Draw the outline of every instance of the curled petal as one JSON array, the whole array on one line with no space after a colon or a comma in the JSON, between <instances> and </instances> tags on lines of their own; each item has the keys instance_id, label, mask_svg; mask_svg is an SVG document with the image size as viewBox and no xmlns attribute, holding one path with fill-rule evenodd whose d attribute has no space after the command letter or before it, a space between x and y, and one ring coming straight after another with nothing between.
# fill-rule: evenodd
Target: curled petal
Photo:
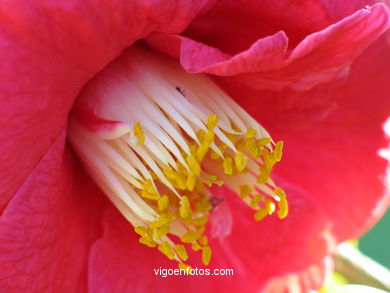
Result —
<instances>
[{"instance_id":1,"label":"curled petal","mask_svg":"<svg viewBox=\"0 0 390 293\"><path fill-rule=\"evenodd\" d=\"M148 39L149 44L173 56L180 58L181 63L186 70L193 73L204 72L221 76L232 76L240 74L235 80L243 83L248 87L252 87L275 90L285 88L291 88L295 90L308 90L319 84L331 81L336 77L345 76L351 61L355 58L384 32L389 26L389 16L387 8L382 3L369 8L363 9L335 24L325 29L308 36L293 49L288 51L288 44L286 35L282 32L255 41L248 49L233 55L224 53L218 49L185 37L170 35L166 36L158 33L151 35Z\"/></svg>"}]
</instances>

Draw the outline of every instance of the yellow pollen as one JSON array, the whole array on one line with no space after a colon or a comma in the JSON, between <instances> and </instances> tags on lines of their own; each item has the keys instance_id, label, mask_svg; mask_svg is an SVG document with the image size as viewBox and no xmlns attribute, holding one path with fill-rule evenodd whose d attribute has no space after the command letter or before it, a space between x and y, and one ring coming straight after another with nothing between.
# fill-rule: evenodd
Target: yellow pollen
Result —
<instances>
[{"instance_id":1,"label":"yellow pollen","mask_svg":"<svg viewBox=\"0 0 390 293\"><path fill-rule=\"evenodd\" d=\"M188 156L186 160L192 172L197 176L199 176L201 172L201 168L199 163L194 156Z\"/></svg>"},{"instance_id":2,"label":"yellow pollen","mask_svg":"<svg viewBox=\"0 0 390 293\"><path fill-rule=\"evenodd\" d=\"M163 213L158 219L150 223L149 227L152 229L157 228L159 228L167 224L168 224L168 220L166 216Z\"/></svg>"},{"instance_id":3,"label":"yellow pollen","mask_svg":"<svg viewBox=\"0 0 390 293\"><path fill-rule=\"evenodd\" d=\"M264 200L264 196L260 194L258 194L256 195L252 198L250 202L250 206L255 209L257 208L259 203Z\"/></svg>"},{"instance_id":4,"label":"yellow pollen","mask_svg":"<svg viewBox=\"0 0 390 293\"><path fill-rule=\"evenodd\" d=\"M157 200L161 197L160 196L158 193L151 193L143 190L141 193L141 196L144 198L153 200Z\"/></svg>"},{"instance_id":5,"label":"yellow pollen","mask_svg":"<svg viewBox=\"0 0 390 293\"><path fill-rule=\"evenodd\" d=\"M257 135L257 131L253 129L251 129L251 128L247 130L246 134L247 138L251 138L249 139L253 138Z\"/></svg>"},{"instance_id":6,"label":"yellow pollen","mask_svg":"<svg viewBox=\"0 0 390 293\"><path fill-rule=\"evenodd\" d=\"M191 273L192 268L191 266L184 263L179 263L178 266L178 268L184 270L184 273L190 275Z\"/></svg>"},{"instance_id":7,"label":"yellow pollen","mask_svg":"<svg viewBox=\"0 0 390 293\"><path fill-rule=\"evenodd\" d=\"M180 201L180 210L179 208L180 216L183 220L184 219L188 218L191 214L190 204L189 200L187 196L182 196L181 200Z\"/></svg>"},{"instance_id":8,"label":"yellow pollen","mask_svg":"<svg viewBox=\"0 0 390 293\"><path fill-rule=\"evenodd\" d=\"M244 170L248 161L248 157L243 154L244 153L238 152L237 152L234 157L235 165L238 171L241 172Z\"/></svg>"},{"instance_id":9,"label":"yellow pollen","mask_svg":"<svg viewBox=\"0 0 390 293\"><path fill-rule=\"evenodd\" d=\"M169 226L167 225L161 226L163 227L153 229L152 237L154 241L158 241L162 236L166 235L169 231Z\"/></svg>"},{"instance_id":10,"label":"yellow pollen","mask_svg":"<svg viewBox=\"0 0 390 293\"><path fill-rule=\"evenodd\" d=\"M141 125L138 121L137 123L135 123L133 128L135 135L137 138L137 145L143 145L145 142L145 138L144 133L142 129Z\"/></svg>"},{"instance_id":11,"label":"yellow pollen","mask_svg":"<svg viewBox=\"0 0 390 293\"><path fill-rule=\"evenodd\" d=\"M273 201L269 199L267 199L264 201L264 205L266 209L270 215L274 213L276 209L276 207Z\"/></svg>"},{"instance_id":12,"label":"yellow pollen","mask_svg":"<svg viewBox=\"0 0 390 293\"><path fill-rule=\"evenodd\" d=\"M200 244L204 246L208 244L208 240L207 236L201 235L203 236L200 236L198 240Z\"/></svg>"},{"instance_id":13,"label":"yellow pollen","mask_svg":"<svg viewBox=\"0 0 390 293\"><path fill-rule=\"evenodd\" d=\"M209 219L205 216L204 216L197 218L193 219L193 221L194 225L198 226L202 226L206 224L208 220Z\"/></svg>"},{"instance_id":14,"label":"yellow pollen","mask_svg":"<svg viewBox=\"0 0 390 293\"><path fill-rule=\"evenodd\" d=\"M271 140L268 136L267 138L262 138L256 141L256 146L259 148L263 147L267 145L271 142Z\"/></svg>"},{"instance_id":15,"label":"yellow pollen","mask_svg":"<svg viewBox=\"0 0 390 293\"><path fill-rule=\"evenodd\" d=\"M196 176L193 174L189 174L186 181L186 186L187 190L192 191L193 191L196 183Z\"/></svg>"},{"instance_id":16,"label":"yellow pollen","mask_svg":"<svg viewBox=\"0 0 390 293\"><path fill-rule=\"evenodd\" d=\"M288 204L285 192L274 181L271 172L283 156L283 141L274 142L263 127L253 119L209 78L203 74L189 75L172 61L146 52L139 48L132 48L125 52L120 62L115 61L115 74L102 75L103 82L96 84L91 80L92 95L81 94L80 99L85 99L89 105L96 102L97 112L102 118L118 122L119 126L112 131L89 131L77 117L70 117L69 138L75 150L91 172L92 176L134 228L139 237L139 243L156 248L169 258L179 262L179 268L191 268L185 263L189 257L187 252L188 246L194 251L202 251L201 259L204 265L209 265L212 253L206 230L209 215L223 210L223 200L216 193L222 191L216 187L223 185L238 194L254 215L256 222L268 216L284 218L288 215Z\"/></svg>"},{"instance_id":17,"label":"yellow pollen","mask_svg":"<svg viewBox=\"0 0 390 293\"><path fill-rule=\"evenodd\" d=\"M233 159L230 157L226 157L224 161L223 162L224 173L227 175L233 175Z\"/></svg>"},{"instance_id":18,"label":"yellow pollen","mask_svg":"<svg viewBox=\"0 0 390 293\"><path fill-rule=\"evenodd\" d=\"M259 173L260 172L257 182L257 183L261 184L265 184L268 181L271 170L264 166L262 166L261 165Z\"/></svg>"},{"instance_id":19,"label":"yellow pollen","mask_svg":"<svg viewBox=\"0 0 390 293\"><path fill-rule=\"evenodd\" d=\"M206 246L202 248L202 261L205 266L206 266L210 263L211 257L212 252L210 247L208 246Z\"/></svg>"},{"instance_id":20,"label":"yellow pollen","mask_svg":"<svg viewBox=\"0 0 390 293\"><path fill-rule=\"evenodd\" d=\"M150 193L154 193L156 192L152 182L150 179L147 179L142 185L143 189L147 192Z\"/></svg>"},{"instance_id":21,"label":"yellow pollen","mask_svg":"<svg viewBox=\"0 0 390 293\"><path fill-rule=\"evenodd\" d=\"M246 198L252 191L252 187L251 189L248 185L241 185L240 187L239 185L240 191L240 195L242 199Z\"/></svg>"},{"instance_id":22,"label":"yellow pollen","mask_svg":"<svg viewBox=\"0 0 390 293\"><path fill-rule=\"evenodd\" d=\"M135 232L141 236L141 237L145 239L149 240L153 239L151 238L151 234L150 229L144 226L138 226L134 228Z\"/></svg>"},{"instance_id":23,"label":"yellow pollen","mask_svg":"<svg viewBox=\"0 0 390 293\"><path fill-rule=\"evenodd\" d=\"M283 152L283 143L284 145L283 141L278 141L275 146L274 155L274 159L277 163L278 162L281 160Z\"/></svg>"},{"instance_id":24,"label":"yellow pollen","mask_svg":"<svg viewBox=\"0 0 390 293\"><path fill-rule=\"evenodd\" d=\"M209 114L207 124L207 128L210 130L214 129L217 125L219 118L220 117L218 117L214 114Z\"/></svg>"},{"instance_id":25,"label":"yellow pollen","mask_svg":"<svg viewBox=\"0 0 390 293\"><path fill-rule=\"evenodd\" d=\"M152 248L156 247L157 245L157 243L155 241L146 239L142 237L140 238L139 239L139 243L143 244Z\"/></svg>"},{"instance_id":26,"label":"yellow pollen","mask_svg":"<svg viewBox=\"0 0 390 293\"><path fill-rule=\"evenodd\" d=\"M184 261L186 261L188 258L188 254L185 247L183 246L185 245L181 245L177 244L179 245L175 245L174 249L177 254L180 258L181 259Z\"/></svg>"},{"instance_id":27,"label":"yellow pollen","mask_svg":"<svg viewBox=\"0 0 390 293\"><path fill-rule=\"evenodd\" d=\"M280 188L276 188L275 190L274 188L274 192L280 199L278 203L278 211L277 213L279 218L282 219L286 217L288 213L288 203L286 199L286 195L284 191Z\"/></svg>"},{"instance_id":28,"label":"yellow pollen","mask_svg":"<svg viewBox=\"0 0 390 293\"><path fill-rule=\"evenodd\" d=\"M199 237L199 234L196 232L192 230L190 230L188 231L182 235L181 240L182 242L187 243L192 243L196 241Z\"/></svg>"},{"instance_id":29,"label":"yellow pollen","mask_svg":"<svg viewBox=\"0 0 390 293\"><path fill-rule=\"evenodd\" d=\"M169 241L163 241L158 247L159 251L161 252L171 260L173 260L175 256L171 246L168 242Z\"/></svg>"},{"instance_id":30,"label":"yellow pollen","mask_svg":"<svg viewBox=\"0 0 390 293\"><path fill-rule=\"evenodd\" d=\"M191 247L194 252L195 250L195 252L200 250L203 248L198 244L200 243L194 242Z\"/></svg>"},{"instance_id":31,"label":"yellow pollen","mask_svg":"<svg viewBox=\"0 0 390 293\"><path fill-rule=\"evenodd\" d=\"M262 152L262 156L264 160L264 166L269 169L273 169L272 168L275 162L273 157L268 149L263 149Z\"/></svg>"},{"instance_id":32,"label":"yellow pollen","mask_svg":"<svg viewBox=\"0 0 390 293\"><path fill-rule=\"evenodd\" d=\"M259 210L254 214L254 218L256 221L260 221L264 219L268 214L268 211L265 209L261 209Z\"/></svg>"},{"instance_id":33,"label":"yellow pollen","mask_svg":"<svg viewBox=\"0 0 390 293\"><path fill-rule=\"evenodd\" d=\"M169 203L169 199L167 195L164 195L158 199L158 207L159 211L163 211L164 210L168 207Z\"/></svg>"},{"instance_id":34,"label":"yellow pollen","mask_svg":"<svg viewBox=\"0 0 390 293\"><path fill-rule=\"evenodd\" d=\"M254 138L247 138L245 142L245 145L248 151L253 157L257 159L259 157L259 153L257 149L256 142Z\"/></svg>"}]
</instances>

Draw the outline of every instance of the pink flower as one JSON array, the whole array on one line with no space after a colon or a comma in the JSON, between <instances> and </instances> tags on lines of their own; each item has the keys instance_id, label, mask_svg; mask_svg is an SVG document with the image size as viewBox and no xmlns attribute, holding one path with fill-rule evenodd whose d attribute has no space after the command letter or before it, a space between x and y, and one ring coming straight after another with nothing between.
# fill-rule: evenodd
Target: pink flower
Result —
<instances>
[{"instance_id":1,"label":"pink flower","mask_svg":"<svg viewBox=\"0 0 390 293\"><path fill-rule=\"evenodd\" d=\"M249 292L261 290L272 292L315 289L321 286L331 251L335 244L360 235L373 224L387 206L388 194L384 187L387 162L376 154L387 145L381 127L390 113L389 82L389 11L384 5L363 1L336 2L323 0L289 1L230 1L69 1L58 3L43 1L3 1L0 14L1 74L0 156L1 160L0 292L159 292L185 290L189 292L220 290L227 292ZM150 47L178 59L185 70L191 73L201 72L214 76L217 83L266 128L276 138L285 140L284 160L272 174L289 195L290 214L283 220L270 217L258 223L253 222L252 215L236 195L226 192L225 201L213 217L214 229L222 228L210 242L213 250L212 268L234 268L234 277L201 276L160 278L152 269L177 267L159 252L139 244L133 229L93 183L66 142L68 117L77 96L86 83L136 41L142 39Z\"/></svg>"}]
</instances>

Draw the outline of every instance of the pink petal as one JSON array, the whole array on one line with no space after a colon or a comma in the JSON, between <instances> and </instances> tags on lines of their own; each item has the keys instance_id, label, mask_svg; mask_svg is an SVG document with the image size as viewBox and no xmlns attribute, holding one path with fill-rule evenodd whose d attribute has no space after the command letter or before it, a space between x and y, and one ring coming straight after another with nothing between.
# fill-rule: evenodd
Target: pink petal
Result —
<instances>
[{"instance_id":1,"label":"pink petal","mask_svg":"<svg viewBox=\"0 0 390 293\"><path fill-rule=\"evenodd\" d=\"M300 182L300 186L313 195L318 204L328 213L329 218L334 225L334 234L338 236L340 241L353 237L359 236L374 223L377 218L384 212L390 199L389 194L385 195L385 171L388 163L378 156L378 151L387 145L381 126L390 115L390 105L388 76L390 75L390 49L384 37L353 64L349 79L343 84L328 84L317 90L328 94L327 101L333 101L335 106L332 110L315 122L306 121L305 127L292 129L286 124L288 119L280 122L284 124L283 130L275 123L279 137L285 137L289 145L280 172L284 179L296 182ZM285 112L277 114L273 118L287 116ZM293 113L290 117L290 124L294 124L295 117ZM294 112L294 105L289 111ZM311 112L309 107L306 111Z\"/></svg>"},{"instance_id":2,"label":"pink petal","mask_svg":"<svg viewBox=\"0 0 390 293\"><path fill-rule=\"evenodd\" d=\"M390 114L390 101L389 97L390 87L388 80L390 73L390 48L386 42L386 36L385 35L354 62L347 80L325 84L307 92L275 91L264 91L245 88L234 82L234 79L220 79L221 83L227 91L237 98L240 104L255 117L259 119L275 138L285 140L285 150L282 162L277 170L283 180L296 184L308 193L328 215L330 224L334 226L333 232L340 241L361 235L383 212L389 199L385 194L384 179L387 162L378 156L378 150L386 147L387 143L382 130L382 125ZM255 102L257 107L253 107Z\"/></svg>"},{"instance_id":3,"label":"pink petal","mask_svg":"<svg viewBox=\"0 0 390 293\"><path fill-rule=\"evenodd\" d=\"M257 40L247 49L234 55L229 55L217 49L185 37L155 33L148 38L148 43L154 47L175 57L179 57L184 68L191 73L203 72L223 76L231 76L243 74L234 80L242 83L247 87L253 87L269 89L290 88L297 90L307 90L319 84L330 81L336 77L345 76L351 61L355 58L384 32L389 26L389 14L384 5L378 4L369 9L364 9L323 30L308 36L291 51L287 50L288 40L285 34L280 32L268 37Z\"/></svg>"},{"instance_id":4,"label":"pink petal","mask_svg":"<svg viewBox=\"0 0 390 293\"><path fill-rule=\"evenodd\" d=\"M305 37L310 34L323 29L331 24L328 13L321 1L315 0L295 1L281 0L277 1L269 0L243 0L238 3L234 0L220 1L206 13L193 21L189 27L184 33L185 36L214 47L216 47L229 54L235 54L245 50L257 40L264 37L275 34L279 31L284 31L289 37L290 41L290 45L294 46Z\"/></svg>"},{"instance_id":5,"label":"pink petal","mask_svg":"<svg viewBox=\"0 0 390 293\"><path fill-rule=\"evenodd\" d=\"M172 33L180 33L196 15L211 5L213 1L202 0L196 1L123 1L119 0L109 1L83 1L79 0L59 1L12 1L6 0L1 3L0 34L1 57L0 86L0 144L1 164L0 184L1 188L0 211L21 185L48 149L64 125L69 111L82 86L95 74L135 41L144 37L153 31Z\"/></svg>"},{"instance_id":6,"label":"pink petal","mask_svg":"<svg viewBox=\"0 0 390 293\"><path fill-rule=\"evenodd\" d=\"M74 160L73 155L68 148L64 149L65 129L63 129L48 151L35 167L27 179L9 203L0 220L0 291L9 293L32 292L70 292L81 293L86 289L86 276L85 272L89 246L98 236L100 232L99 219L103 204L105 200L102 194L82 171L79 163Z\"/></svg>"},{"instance_id":7,"label":"pink petal","mask_svg":"<svg viewBox=\"0 0 390 293\"><path fill-rule=\"evenodd\" d=\"M333 243L332 237L328 234L326 223L321 211L314 206L310 200L296 188L291 186L291 213L288 218L282 221L272 218L259 223L254 222L251 210L242 203L238 196L229 192L225 193L225 200L233 212L233 225L231 234L222 238L212 238L213 257L209 269L234 269L234 276L175 276L163 277L155 275L154 269L161 269L177 268L177 264L169 260L155 249L149 248L138 243L138 237L119 213L111 208L107 212L104 218L104 233L102 239L96 242L92 248L90 260L89 272L90 292L175 292L184 291L189 293L196 292L257 292L271 280L279 278L281 282L290 274L302 271L297 278L302 288L317 288L322 282L324 275L324 270L308 268L322 266L323 259ZM193 268L205 268L199 261L200 253L192 253L189 261Z\"/></svg>"},{"instance_id":8,"label":"pink petal","mask_svg":"<svg viewBox=\"0 0 390 293\"><path fill-rule=\"evenodd\" d=\"M289 292L310 292L310 290L322 288L326 276L330 271L330 261L327 257L322 263L316 264L308 267L300 271L295 272L275 279L270 281L263 290L264 293L284 292L288 293Z\"/></svg>"}]
</instances>

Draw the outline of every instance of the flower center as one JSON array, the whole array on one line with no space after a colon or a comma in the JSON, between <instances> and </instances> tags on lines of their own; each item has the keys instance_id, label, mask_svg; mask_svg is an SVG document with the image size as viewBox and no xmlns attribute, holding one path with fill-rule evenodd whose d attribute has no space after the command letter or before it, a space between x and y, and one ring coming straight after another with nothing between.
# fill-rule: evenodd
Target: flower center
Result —
<instances>
[{"instance_id":1,"label":"flower center","mask_svg":"<svg viewBox=\"0 0 390 293\"><path fill-rule=\"evenodd\" d=\"M224 185L236 192L253 211L256 222L277 211L278 218L284 218L289 210L284 190L276 186L270 175L274 165L281 160L283 142L274 143L265 129L254 120L208 77L201 74L188 74L173 60L133 47L115 61L88 84L81 93L70 121L69 136L71 143L93 178L123 215L135 228L135 232L140 235L139 242L150 247L156 247L171 260L178 260L180 268L186 268L189 247L195 251L201 251L202 262L208 266L211 256L211 250L204 232L208 216L222 199L212 197L212 187Z\"/></svg>"}]
</instances>

